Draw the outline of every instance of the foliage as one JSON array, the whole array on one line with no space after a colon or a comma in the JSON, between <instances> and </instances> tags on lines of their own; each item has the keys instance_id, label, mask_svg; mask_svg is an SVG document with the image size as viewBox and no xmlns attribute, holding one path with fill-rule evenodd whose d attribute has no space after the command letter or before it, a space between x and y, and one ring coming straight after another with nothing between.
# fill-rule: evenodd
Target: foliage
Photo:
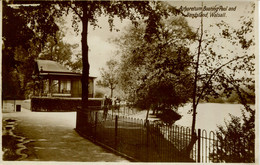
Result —
<instances>
[{"instance_id":1,"label":"foliage","mask_svg":"<svg viewBox=\"0 0 260 165\"><path fill-rule=\"evenodd\" d=\"M31 100L31 107L32 111L41 112L39 111L60 112L66 112L77 111L81 104L81 100L80 98L76 99L75 98L57 97L33 97ZM102 105L102 99L90 99L89 101L89 105L94 109L100 109Z\"/></svg>"},{"instance_id":2,"label":"foliage","mask_svg":"<svg viewBox=\"0 0 260 165\"><path fill-rule=\"evenodd\" d=\"M198 38L198 44L201 44L200 53L193 57L198 59L195 60L195 64L198 63L198 70L199 72L197 81L196 104L202 99L208 100L208 96L212 96L216 98L223 92L228 98L232 92L236 92L235 86L240 86L240 90L244 90L248 93L254 93L254 78L255 64L254 45L253 22L252 15L249 15L247 18L243 17L240 21L242 26L234 28L230 25L222 21L214 26L212 24L209 30L201 31L200 36L204 38ZM194 66L194 70L196 70L196 66ZM243 27L247 27L246 29Z\"/></svg>"},{"instance_id":3,"label":"foliage","mask_svg":"<svg viewBox=\"0 0 260 165\"><path fill-rule=\"evenodd\" d=\"M181 119L181 115L174 111L170 109L165 109L163 112L156 115L161 120L165 123L169 124L170 125L174 124L174 122L180 119Z\"/></svg>"},{"instance_id":4,"label":"foliage","mask_svg":"<svg viewBox=\"0 0 260 165\"><path fill-rule=\"evenodd\" d=\"M239 100L239 96L236 92L235 90L233 91L232 92L228 98L225 93L220 93L219 97L217 98L212 97L214 96L209 96L208 101L208 102L213 103L236 103L234 104L240 103ZM249 104L255 104L255 95L254 91L253 91L246 89L242 89L246 92L244 92L246 101Z\"/></svg>"},{"instance_id":5,"label":"foliage","mask_svg":"<svg viewBox=\"0 0 260 165\"><path fill-rule=\"evenodd\" d=\"M27 86L32 80L31 76L32 70L31 64L38 55L46 40L49 35L54 35L58 29L58 26L53 22L55 14L50 6L50 3L40 3L30 8L25 6L17 5L19 6L11 6L17 2L9 1L3 1L3 21L2 19L3 26L2 41L3 39L2 52L2 61L3 91L2 89L3 98L19 98L23 97L26 91L29 86Z\"/></svg>"},{"instance_id":6,"label":"foliage","mask_svg":"<svg viewBox=\"0 0 260 165\"><path fill-rule=\"evenodd\" d=\"M113 91L116 87L116 86L118 83L118 79L117 75L118 71L118 62L114 59L112 59L106 62L107 69L103 68L102 67L100 71L101 75L101 80L97 82L98 84L102 86L107 87L109 88L111 92L110 93L110 98L113 98Z\"/></svg>"},{"instance_id":7,"label":"foliage","mask_svg":"<svg viewBox=\"0 0 260 165\"><path fill-rule=\"evenodd\" d=\"M218 147L214 154L210 154L210 156L219 162L234 163L242 162L247 163L251 163L255 162L255 111L252 111L248 113L247 114L245 110L242 110L242 120L238 117L230 115L231 119L231 120L227 122L228 121L224 122L226 123L225 127L223 126L219 126L219 131L217 135L217 138L219 142Z\"/></svg>"},{"instance_id":8,"label":"foliage","mask_svg":"<svg viewBox=\"0 0 260 165\"><path fill-rule=\"evenodd\" d=\"M189 27L185 19L181 17L172 17L158 22L157 27L158 27L157 31L149 35L149 39L146 38L145 31L146 30L144 25L138 26L139 27L130 26L126 29L125 33L114 41L119 47L119 51L121 55L120 74L119 78L121 87L129 97L128 99L135 102L144 108L157 107L163 107L162 110L175 108L176 109L181 105L187 102L191 96L190 93L191 89L190 88L191 78L188 64L191 59L188 46L192 41L195 35Z\"/></svg>"},{"instance_id":9,"label":"foliage","mask_svg":"<svg viewBox=\"0 0 260 165\"><path fill-rule=\"evenodd\" d=\"M137 26L137 20L141 18L145 18L148 25L150 31L156 30L156 26L152 26L163 16L167 16L169 11L175 13L175 14L179 12L173 7L172 7L166 3L157 1L153 2L145 1L67 1L59 2L59 6L62 12L66 14L70 11L74 13L72 21L74 29L75 32L79 33L79 23L82 23L82 31L81 35L82 49L82 64L83 68L82 73L82 104L83 108L87 108L88 104L88 87L89 71L90 65L89 67L88 50L89 52L87 36L88 38L88 32L89 24L93 26L94 28L99 27L97 23L100 16L103 15L108 17L108 22L111 30L115 29L113 21L115 17L117 17L122 20L127 18L131 20Z\"/></svg>"},{"instance_id":10,"label":"foliage","mask_svg":"<svg viewBox=\"0 0 260 165\"><path fill-rule=\"evenodd\" d=\"M55 36L49 36L47 39L46 43L41 52L39 56L40 56L39 59L50 60L55 61L63 65L72 66L70 65L74 66L71 58L73 49L75 49L79 46L76 44L72 45L64 42L63 39L63 38L65 35L63 31L58 31ZM76 69L75 67L72 69Z\"/></svg>"},{"instance_id":11,"label":"foliage","mask_svg":"<svg viewBox=\"0 0 260 165\"><path fill-rule=\"evenodd\" d=\"M103 94L105 93L99 90L97 91L95 91L95 96L93 97L98 98L103 98L105 94Z\"/></svg>"},{"instance_id":12,"label":"foliage","mask_svg":"<svg viewBox=\"0 0 260 165\"><path fill-rule=\"evenodd\" d=\"M253 8L248 15L241 17L240 23L241 27L233 27L223 21L215 25L211 25L209 29L204 30L203 21L203 17L201 20L200 32L198 33L197 42L198 47L194 54L193 63L192 68L193 66L194 80L193 88L192 123L192 131L193 135L190 143L186 149L186 153L189 154L197 138L195 131L196 118L197 110L197 106L201 100L207 100L211 97L217 98L221 96L220 94L221 90L228 98L234 90L239 96L239 101L249 113L251 111L248 105L247 98L254 100L254 95L249 94L254 92L254 72L255 68L254 41L253 19L252 18L254 11L254 5ZM245 92L250 90L250 93Z\"/></svg>"},{"instance_id":13,"label":"foliage","mask_svg":"<svg viewBox=\"0 0 260 165\"><path fill-rule=\"evenodd\" d=\"M198 54L194 56L195 60L194 72L198 71L196 82L196 94L194 98L195 102L195 107L192 108L195 109L200 100L203 99L207 100L210 95L216 98L220 96L221 90L225 95L229 97L233 91L240 92L235 89L235 86L241 86L240 90L245 89L251 93L254 92L254 75L255 65L254 44L252 32L253 26L247 26L248 29L245 31L241 31L245 25L252 25L253 19L249 18L245 21L241 21L241 28L237 28L235 29L223 21L215 26L210 26L214 31L214 33L208 31L213 31L213 30L208 30L202 31L203 25L202 23L201 28L201 36L198 40L198 44L202 46L198 49ZM220 29L217 32L216 28Z\"/></svg>"},{"instance_id":14,"label":"foliage","mask_svg":"<svg viewBox=\"0 0 260 165\"><path fill-rule=\"evenodd\" d=\"M98 82L100 81L98 81L96 82L95 91L95 98L104 98L105 94L106 96L108 92L109 94L110 90L109 89L101 85L100 86Z\"/></svg>"},{"instance_id":15,"label":"foliage","mask_svg":"<svg viewBox=\"0 0 260 165\"><path fill-rule=\"evenodd\" d=\"M74 71L77 72L81 72L83 67L82 60L82 55L81 54L77 54L76 57L76 59L72 62L69 63L69 67Z\"/></svg>"},{"instance_id":16,"label":"foliage","mask_svg":"<svg viewBox=\"0 0 260 165\"><path fill-rule=\"evenodd\" d=\"M14 42L26 46L26 52L30 46L28 46L29 40L37 49L33 50L33 51L37 50L35 54L39 53L43 47L49 35L55 36L58 29L58 27L55 23L55 17L60 17L64 15L68 15L71 11L74 13L72 20L72 25L75 31L79 34L79 23L82 23L82 46L82 75L82 99L83 107L87 107L88 97L89 62L88 59L88 43L87 39L88 33L88 25L90 24L94 27L99 27L97 23L100 16L103 15L109 17L108 22L111 30L115 29L113 21L114 17L118 17L122 20L128 18L135 24L137 24L137 20L145 17L150 31L156 30L156 27L152 26L163 16L167 16L169 11L175 13L179 12L174 8L163 2L135 1L57 1L51 2L51 1L42 3L38 1L23 2L19 1L10 1L7 3L17 3L18 5L17 10L19 10L17 15L12 15L14 10L10 8L3 17L6 24L8 28L4 25L3 31L4 37L6 39L6 32L10 32L8 37L12 39L10 40L4 40L4 47L8 50L9 45L7 44ZM11 26L15 28L21 27L19 30L10 28L8 27L11 22L17 23L17 26ZM8 59L2 58L6 61L8 61L16 66L15 60L11 57ZM79 61L71 68L78 69L73 67L81 66ZM22 6L21 3L26 4L28 2L30 7ZM4 1L4 7L8 8L6 1ZM13 16L18 18L16 19L7 16ZM21 36L20 32L27 34ZM8 22L6 19L15 20ZM6 71L7 75L10 71ZM15 35L17 31L17 35Z\"/></svg>"},{"instance_id":17,"label":"foliage","mask_svg":"<svg viewBox=\"0 0 260 165\"><path fill-rule=\"evenodd\" d=\"M23 3L24 5L18 4L21 2L15 1L16 2L10 1L8 2L4 1L3 6L3 66L2 64L4 81L3 82L3 93L4 99L12 98L23 99L31 95L34 88L34 82L32 78L33 69L32 65L38 57L41 59L53 60L68 66L75 71L83 67L76 61L75 63L71 61L72 50L79 46L77 45L71 45L63 42L64 32L64 27L61 25L65 23L61 17L61 13L57 9L57 5L55 5L51 2L46 3L34 2L30 2L30 6L26 6L27 2ZM62 27L60 31L58 27Z\"/></svg>"},{"instance_id":18,"label":"foliage","mask_svg":"<svg viewBox=\"0 0 260 165\"><path fill-rule=\"evenodd\" d=\"M162 16L167 16L169 11L170 11L176 14L177 12L175 9L162 2L151 2L145 1L141 2L131 1L116 1L118 2L106 1L101 2L95 1L88 1L82 2L77 1L73 2L57 2L60 6L53 5L50 1L49 3L31 2L29 3L36 3L35 8L31 8L28 10L23 10L21 15L26 19L25 23L21 23L24 25L35 35L30 39L30 44L34 43L33 56L30 60L35 58L38 53L43 49L43 58L47 58L54 59L52 53L55 48L55 44L60 44L59 48L60 47L64 47L61 42L57 41L57 35L59 39L59 34L55 33L58 29L54 18L55 16L59 17L65 13L66 15L70 9L74 12L73 20L73 26L75 31L79 32L79 27L78 23L81 22L82 24L82 57L83 75L82 82L83 88L82 97L83 105L87 105L87 98L88 90L87 85L89 72L88 53L87 32L88 34L88 22L95 27L97 27L97 18L103 14L109 17L109 20L108 20L111 30L114 29L113 20L114 16L118 16L121 20L127 18L129 18L135 25L138 24L137 20L141 18L145 18L148 25L145 32L149 34L145 36L150 38L150 34L156 34L159 24L157 24ZM19 74L23 80L28 80L23 74ZM32 55L27 50L26 48L25 51L28 55ZM54 39L47 34L52 34L52 36L56 36ZM47 49L44 44L46 42L47 42ZM4 46L8 46L6 41ZM55 60L60 61L60 57ZM24 7L18 7L19 10ZM32 44L28 47L32 48ZM29 34L24 36L30 36Z\"/></svg>"}]
</instances>

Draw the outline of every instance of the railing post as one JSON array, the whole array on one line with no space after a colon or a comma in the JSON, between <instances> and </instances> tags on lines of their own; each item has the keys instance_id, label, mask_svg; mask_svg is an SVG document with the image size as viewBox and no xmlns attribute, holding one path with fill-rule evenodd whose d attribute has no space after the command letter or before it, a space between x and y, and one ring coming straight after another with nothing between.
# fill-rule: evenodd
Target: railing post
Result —
<instances>
[{"instance_id":1,"label":"railing post","mask_svg":"<svg viewBox=\"0 0 260 165\"><path fill-rule=\"evenodd\" d=\"M112 115L112 120L113 118L113 107L111 107Z\"/></svg>"},{"instance_id":2,"label":"railing post","mask_svg":"<svg viewBox=\"0 0 260 165\"><path fill-rule=\"evenodd\" d=\"M216 149L216 153L218 153L218 142L220 141L216 140L216 145L217 143L216 147L217 145ZM218 158L219 158L217 154L216 158L217 157L217 162L219 162L219 159ZM215 143L213 140L213 145ZM217 136L217 135L216 134L216 136ZM249 151L250 151L250 150L249 149Z\"/></svg>"},{"instance_id":3,"label":"railing post","mask_svg":"<svg viewBox=\"0 0 260 165\"><path fill-rule=\"evenodd\" d=\"M200 155L201 145L201 129L198 129L198 146L197 150L198 148L197 153L198 153L197 157L197 161L200 162L201 160L200 161L201 153Z\"/></svg>"},{"instance_id":4,"label":"railing post","mask_svg":"<svg viewBox=\"0 0 260 165\"><path fill-rule=\"evenodd\" d=\"M118 129L118 115L116 115L115 118L115 148L117 148L117 137L118 131L117 133Z\"/></svg>"},{"instance_id":5,"label":"railing post","mask_svg":"<svg viewBox=\"0 0 260 165\"><path fill-rule=\"evenodd\" d=\"M146 139L146 149L147 147L146 152L146 158L148 163L149 159L149 126L150 128L149 124L149 120L146 120L146 129L147 131L146 136L147 134Z\"/></svg>"},{"instance_id":6,"label":"railing post","mask_svg":"<svg viewBox=\"0 0 260 165\"><path fill-rule=\"evenodd\" d=\"M14 112L16 112L15 106L16 108L15 98L14 101Z\"/></svg>"},{"instance_id":7,"label":"railing post","mask_svg":"<svg viewBox=\"0 0 260 165\"><path fill-rule=\"evenodd\" d=\"M94 131L95 139L96 141L97 133L97 124L98 116L97 118L98 112L95 112L95 130L94 128L95 133Z\"/></svg>"}]
</instances>

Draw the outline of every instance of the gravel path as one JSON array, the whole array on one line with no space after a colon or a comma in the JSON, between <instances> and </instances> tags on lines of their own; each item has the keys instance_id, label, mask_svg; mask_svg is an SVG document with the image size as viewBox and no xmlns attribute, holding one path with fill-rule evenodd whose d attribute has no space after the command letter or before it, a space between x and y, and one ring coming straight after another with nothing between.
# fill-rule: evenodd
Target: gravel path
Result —
<instances>
[{"instance_id":1,"label":"gravel path","mask_svg":"<svg viewBox=\"0 0 260 165\"><path fill-rule=\"evenodd\" d=\"M61 161L84 162L127 162L129 161L122 157L110 152L107 150L78 135L76 131L74 130L76 121L76 112L32 112L23 108L21 112L17 112L5 113L2 114L3 120L11 119L15 120L13 132L15 136L23 137L24 141L30 141L24 145L27 147L20 152L27 155L22 157L21 161Z\"/></svg>"}]
</instances>

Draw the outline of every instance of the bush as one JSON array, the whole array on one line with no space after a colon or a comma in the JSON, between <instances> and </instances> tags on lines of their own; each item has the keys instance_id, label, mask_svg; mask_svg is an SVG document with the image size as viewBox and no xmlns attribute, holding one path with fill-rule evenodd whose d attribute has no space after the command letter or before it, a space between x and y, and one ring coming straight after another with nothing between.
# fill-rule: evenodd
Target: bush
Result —
<instances>
[{"instance_id":1,"label":"bush","mask_svg":"<svg viewBox=\"0 0 260 165\"><path fill-rule=\"evenodd\" d=\"M241 162L247 163L251 163L255 162L255 157L254 159L255 153L255 118L255 113L253 110L246 115L244 110L243 113L243 121L238 117L236 117L231 115L231 119L228 123L227 121L225 127L223 126L219 126L219 131L217 134L217 138L219 142L218 147L214 154L210 154L210 155L213 159L214 160L218 160L218 162L235 163L243 163Z\"/></svg>"},{"instance_id":2,"label":"bush","mask_svg":"<svg viewBox=\"0 0 260 165\"><path fill-rule=\"evenodd\" d=\"M104 95L106 95L102 92L98 91L96 92L95 93L95 98L104 98Z\"/></svg>"},{"instance_id":3,"label":"bush","mask_svg":"<svg viewBox=\"0 0 260 165\"><path fill-rule=\"evenodd\" d=\"M160 113L156 115L156 116L162 120L163 122L171 125L176 121L180 119L181 119L181 115L180 115L176 112L173 110L169 109L165 109L164 111L163 109L163 113Z\"/></svg>"},{"instance_id":4,"label":"bush","mask_svg":"<svg viewBox=\"0 0 260 165\"><path fill-rule=\"evenodd\" d=\"M81 99L79 98L57 98L52 97L48 98L39 97L35 97L31 99L31 110L34 111L50 111L57 112L61 111L62 112L77 111L78 107L81 107ZM94 109L101 109L102 105L103 99L89 99L89 108Z\"/></svg>"}]
</instances>

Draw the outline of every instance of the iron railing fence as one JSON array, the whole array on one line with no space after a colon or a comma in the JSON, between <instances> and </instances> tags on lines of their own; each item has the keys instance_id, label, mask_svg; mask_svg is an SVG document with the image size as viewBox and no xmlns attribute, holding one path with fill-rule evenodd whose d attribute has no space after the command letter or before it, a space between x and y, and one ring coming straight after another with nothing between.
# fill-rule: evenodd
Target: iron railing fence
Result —
<instances>
[{"instance_id":1,"label":"iron railing fence","mask_svg":"<svg viewBox=\"0 0 260 165\"><path fill-rule=\"evenodd\" d=\"M132 105L130 104L120 104L118 105L112 105L108 107L109 109L108 111L113 117L114 115L127 116L136 114L141 111L139 110ZM102 109L104 109L103 107Z\"/></svg>"},{"instance_id":2,"label":"iron railing fence","mask_svg":"<svg viewBox=\"0 0 260 165\"><path fill-rule=\"evenodd\" d=\"M196 132L198 139L189 154L185 154L186 148L191 140L191 128L174 125L171 126L156 122L122 116L114 115L110 114L104 115L103 111L96 111L86 112L78 111L77 122L82 122L77 124L77 130L96 141L97 141L141 162L203 162L207 163L212 162L217 162L218 157L213 155L217 152L218 143L215 132L211 132L207 133L207 131L198 129Z\"/></svg>"},{"instance_id":3,"label":"iron railing fence","mask_svg":"<svg viewBox=\"0 0 260 165\"><path fill-rule=\"evenodd\" d=\"M234 154L240 154L242 158L234 160L234 162L244 162L248 160L246 158L254 153L254 147L250 147L246 141L242 144L226 144L224 137L224 135L219 132L208 131L199 129L196 130L197 139L190 152L187 154L186 150L191 141L191 134L192 136L191 128L175 125L170 126L157 121L148 121L124 116L108 114L104 114L103 111L77 111L77 130L96 141L116 150L140 162L199 162L204 163L225 162L225 157ZM219 136L223 136L223 140L219 141Z\"/></svg>"}]
</instances>

